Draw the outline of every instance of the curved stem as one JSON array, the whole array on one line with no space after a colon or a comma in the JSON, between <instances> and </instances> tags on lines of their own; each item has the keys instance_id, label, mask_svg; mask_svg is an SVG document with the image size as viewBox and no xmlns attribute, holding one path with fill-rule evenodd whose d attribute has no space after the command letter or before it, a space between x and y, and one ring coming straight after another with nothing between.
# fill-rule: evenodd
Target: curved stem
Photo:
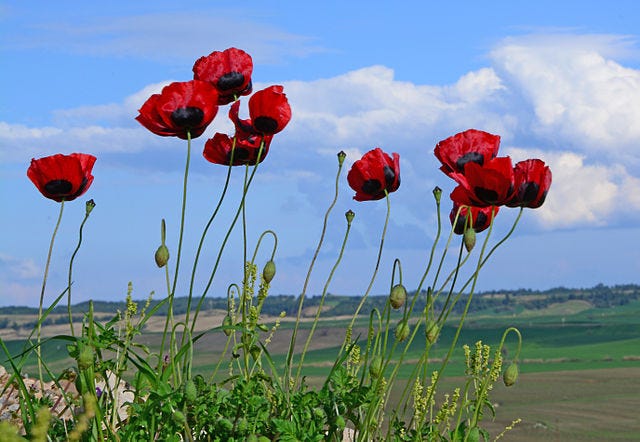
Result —
<instances>
[{"instance_id":1,"label":"curved stem","mask_svg":"<svg viewBox=\"0 0 640 442\"><path fill-rule=\"evenodd\" d=\"M294 385L297 385L298 380L299 380L305 356L316 328L324 303L330 282L341 261L351 227L351 223L348 223L347 227L338 257L334 265L331 270L323 289L321 297L312 326L302 351L299 362Z\"/></svg>"},{"instance_id":2,"label":"curved stem","mask_svg":"<svg viewBox=\"0 0 640 442\"><path fill-rule=\"evenodd\" d=\"M388 223L390 216L390 199L388 193L385 188L385 197L387 210L378 251L375 267L368 286L355 312L347 330L347 337L349 337L353 328L355 322L359 313L365 302L373 286L380 264ZM344 348L350 344L345 341L342 348Z\"/></svg>"},{"instance_id":3,"label":"curved stem","mask_svg":"<svg viewBox=\"0 0 640 442\"><path fill-rule=\"evenodd\" d=\"M303 307L304 300L311 274L323 243L327 228L328 218L338 199L339 187L339 178L342 168L343 162L339 161L338 169L336 175L334 197L324 216L322 229L318 243L308 269L298 303L298 309L286 361L285 369L288 379L291 379L292 369L292 362L296 339ZM290 388L290 382L286 381L285 383L288 392Z\"/></svg>"},{"instance_id":4,"label":"curved stem","mask_svg":"<svg viewBox=\"0 0 640 442\"><path fill-rule=\"evenodd\" d=\"M72 272L73 264L75 257L79 250L82 242L83 236L83 228L90 214L90 210L85 211L85 216L80 226L79 231L79 238L78 243L74 251L70 260L69 266L68 277L68 287L67 308L71 335L75 338L75 334L73 326L73 322L71 306L71 296L72 276ZM92 205L94 203L91 201ZM87 201L87 206L89 203Z\"/></svg>"},{"instance_id":5,"label":"curved stem","mask_svg":"<svg viewBox=\"0 0 640 442\"><path fill-rule=\"evenodd\" d=\"M43 382L41 352L40 343L41 345L41 334L42 314L45 290L48 277L48 273L51 260L52 252L55 240L62 218L64 207L64 198L60 203L60 208L58 217L52 235L48 251L45 267L39 302L37 329L37 345L36 349L38 362L38 368L39 378L42 387Z\"/></svg>"}]
</instances>

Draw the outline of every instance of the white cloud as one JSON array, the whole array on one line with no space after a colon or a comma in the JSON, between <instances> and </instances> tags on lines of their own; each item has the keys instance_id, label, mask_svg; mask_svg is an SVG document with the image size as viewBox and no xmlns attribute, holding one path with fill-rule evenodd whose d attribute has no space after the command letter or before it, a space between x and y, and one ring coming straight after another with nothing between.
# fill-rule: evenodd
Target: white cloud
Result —
<instances>
[{"instance_id":1,"label":"white cloud","mask_svg":"<svg viewBox=\"0 0 640 442\"><path fill-rule=\"evenodd\" d=\"M540 221L548 227L624 222L628 214L640 212L639 160L640 120L640 71L626 67L609 58L629 53L627 40L606 36L564 36L508 39L500 43L491 54L492 65L466 74L451 85L421 85L395 79L393 70L384 66L373 66L355 70L338 76L310 81L283 81L293 109L293 118L288 128L274 140L269 160L279 172L271 177L298 187L312 200L322 180L309 178L327 175L334 166L334 162L317 161L342 150L348 151L348 165L362 153L376 146L401 153L403 166L401 191L406 187L423 188L447 180L437 172L431 152L437 141L462 130L473 127L502 135L504 146L535 146L538 155L550 164L554 174L554 183L547 202L537 213ZM55 125L39 128L0 122L0 150L3 162L26 161L32 156L54 153L63 149L96 153L134 153L178 144L151 135L134 121L138 108L149 95L159 91L166 81L150 85L119 102L57 111L54 116ZM217 131L232 131L225 108L221 108L218 116L202 139ZM413 200L412 192L398 192L397 202L410 206ZM240 112L247 113L245 98ZM267 85L255 83L256 90Z\"/></svg>"},{"instance_id":2,"label":"white cloud","mask_svg":"<svg viewBox=\"0 0 640 442\"><path fill-rule=\"evenodd\" d=\"M531 109L533 118L530 126L522 128L550 140L569 145L571 149L614 156L619 160L637 163L640 134L640 71L623 66L606 56L618 56L628 52L629 40L607 35L596 36L554 35L505 39L491 54L499 75L503 76L513 92L522 96Z\"/></svg>"},{"instance_id":3,"label":"white cloud","mask_svg":"<svg viewBox=\"0 0 640 442\"><path fill-rule=\"evenodd\" d=\"M533 149L510 148L504 150L515 162L529 158L539 158L544 160L552 171L553 181L547 199L542 207L534 211L541 225L550 229L577 225L594 226L601 226L611 222L614 216L640 214L640 180L630 175L623 165L617 164L587 163L584 156L571 152L552 152Z\"/></svg>"},{"instance_id":4,"label":"white cloud","mask_svg":"<svg viewBox=\"0 0 640 442\"><path fill-rule=\"evenodd\" d=\"M42 271L38 265L31 259L22 259L11 256L4 253L0 253L0 262L2 270L2 275L6 277L10 275L11 277L23 280L36 278L42 276Z\"/></svg>"}]
</instances>

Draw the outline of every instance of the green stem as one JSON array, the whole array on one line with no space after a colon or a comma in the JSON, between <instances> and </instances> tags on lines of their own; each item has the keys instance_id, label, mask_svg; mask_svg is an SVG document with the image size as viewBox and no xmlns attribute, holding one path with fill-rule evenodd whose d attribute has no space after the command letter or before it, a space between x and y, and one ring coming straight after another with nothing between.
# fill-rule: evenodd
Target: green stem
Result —
<instances>
[{"instance_id":1,"label":"green stem","mask_svg":"<svg viewBox=\"0 0 640 442\"><path fill-rule=\"evenodd\" d=\"M185 168L184 172L183 185L182 198L181 215L178 246L176 259L176 263L172 287L170 297L174 297L177 284L180 263L185 221L186 205L187 193L188 175L190 162L191 148L191 135L190 131L187 131L187 152Z\"/></svg>"},{"instance_id":2,"label":"green stem","mask_svg":"<svg viewBox=\"0 0 640 442\"><path fill-rule=\"evenodd\" d=\"M193 334L197 318L207 293L212 283L218 268L221 258L223 252L244 205L245 203L247 193L253 179L258 169L260 163L260 159L265 146L264 139L263 139L258 153L256 163L247 183L244 187L240 204L233 219L220 248L213 268L206 286L197 304L193 319L191 326L191 334Z\"/></svg>"},{"instance_id":3,"label":"green stem","mask_svg":"<svg viewBox=\"0 0 640 442\"><path fill-rule=\"evenodd\" d=\"M292 362L296 339L303 307L304 300L310 278L312 272L326 233L329 215L337 202L339 190L339 179L343 165L342 161L339 161L338 169L336 175L334 197L331 203L325 213L323 221L323 225L319 240L309 266L305 279L301 293L299 297L297 314L286 360L285 371L287 375L287 379L285 379L285 385L288 392L290 388L290 382L292 371Z\"/></svg>"},{"instance_id":4,"label":"green stem","mask_svg":"<svg viewBox=\"0 0 640 442\"><path fill-rule=\"evenodd\" d=\"M89 216L90 212L88 209L85 213L85 216L80 226L79 231L79 240L70 260L69 266L68 277L68 285L67 308L71 335L75 338L75 334L73 326L73 322L71 306L71 296L72 276L72 272L73 264L75 257L79 250L82 242L83 236L83 228Z\"/></svg>"},{"instance_id":5,"label":"green stem","mask_svg":"<svg viewBox=\"0 0 640 442\"><path fill-rule=\"evenodd\" d=\"M331 270L323 289L321 297L311 329L305 343L301 354L295 379L295 386L299 380L305 356L316 328L324 303L330 282L341 261L351 227L351 223L348 223L347 227L338 257L334 265Z\"/></svg>"},{"instance_id":6,"label":"green stem","mask_svg":"<svg viewBox=\"0 0 640 442\"><path fill-rule=\"evenodd\" d=\"M37 332L37 345L36 350L38 362L38 368L39 378L42 387L43 383L42 365L41 356L41 350L40 346L41 342L41 332L42 314L45 290L47 281L49 268L51 260L52 252L55 240L62 218L64 207L64 198L60 203L60 208L59 213L50 242L45 267L39 302Z\"/></svg>"},{"instance_id":7,"label":"green stem","mask_svg":"<svg viewBox=\"0 0 640 442\"><path fill-rule=\"evenodd\" d=\"M349 338L358 315L366 300L372 288L378 272L382 254L388 223L390 216L390 199L388 193L385 188L385 197L387 209L378 252L375 267L368 286L357 308L347 329L347 338ZM350 344L345 340L342 347L343 349Z\"/></svg>"}]
</instances>

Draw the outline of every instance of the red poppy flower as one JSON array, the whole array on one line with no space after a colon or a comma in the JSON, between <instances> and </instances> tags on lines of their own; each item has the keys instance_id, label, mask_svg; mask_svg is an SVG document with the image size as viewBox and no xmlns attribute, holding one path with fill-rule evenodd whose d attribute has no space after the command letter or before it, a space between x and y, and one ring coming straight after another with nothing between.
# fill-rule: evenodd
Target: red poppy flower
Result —
<instances>
[{"instance_id":1,"label":"red poppy flower","mask_svg":"<svg viewBox=\"0 0 640 442\"><path fill-rule=\"evenodd\" d=\"M482 165L472 161L465 164L463 173L452 173L451 176L460 184L454 190L451 195L451 199L460 205L484 207L495 205L496 206L504 205L513 198L514 188L514 171L510 157L499 157L490 160Z\"/></svg>"},{"instance_id":2,"label":"red poppy flower","mask_svg":"<svg viewBox=\"0 0 640 442\"><path fill-rule=\"evenodd\" d=\"M206 81L212 84L218 90L218 105L224 105L236 100L238 97L250 94L252 90L252 83L251 78L253 65L251 56L242 50L235 48L229 48L223 51L215 51L208 55L200 58L196 61L193 67L194 79L199 80Z\"/></svg>"},{"instance_id":3,"label":"red poppy flower","mask_svg":"<svg viewBox=\"0 0 640 442\"><path fill-rule=\"evenodd\" d=\"M136 120L152 132L161 136L176 136L182 139L187 139L188 132L193 139L199 137L214 118L218 110L216 89L209 83L198 80L192 80L187 82L174 82L163 88L160 94L154 94L146 101L140 109Z\"/></svg>"},{"instance_id":4,"label":"red poppy flower","mask_svg":"<svg viewBox=\"0 0 640 442\"><path fill-rule=\"evenodd\" d=\"M209 139L205 144L203 155L210 162L223 165L229 165L233 150L233 161L231 165L255 165L258 161L258 154L260 153L259 162L262 162L268 154L270 142L273 136L263 136L251 134L241 139L236 132L234 148L234 139L225 134L220 133L216 133L213 138ZM260 152L260 146L263 139L265 144Z\"/></svg>"},{"instance_id":5,"label":"red poppy flower","mask_svg":"<svg viewBox=\"0 0 640 442\"><path fill-rule=\"evenodd\" d=\"M470 129L438 142L434 150L434 154L442 164L440 169L449 176L453 173L463 173L465 164L472 162L482 165L497 156L500 140L500 136L474 129Z\"/></svg>"},{"instance_id":6,"label":"red poppy flower","mask_svg":"<svg viewBox=\"0 0 640 442\"><path fill-rule=\"evenodd\" d=\"M91 172L96 159L93 155L78 153L73 153L69 155L58 154L37 159L32 159L30 166L27 171L27 175L42 194L47 198L60 202L73 200L85 193L92 183L94 178Z\"/></svg>"},{"instance_id":7,"label":"red poppy flower","mask_svg":"<svg viewBox=\"0 0 640 442\"><path fill-rule=\"evenodd\" d=\"M252 125L256 132L267 135L271 134L275 134L283 130L291 119L291 108L287 99L286 95L283 91L283 86L278 85L274 85L257 92L249 98L249 112Z\"/></svg>"},{"instance_id":8,"label":"red poppy flower","mask_svg":"<svg viewBox=\"0 0 640 442\"><path fill-rule=\"evenodd\" d=\"M366 153L365 153L361 159L354 162L347 176L348 183L352 189L356 191L355 200L359 201L378 200L385 197L385 190L389 193L393 192L398 189L400 182L399 154L393 153L391 157L379 148L376 148Z\"/></svg>"},{"instance_id":9,"label":"red poppy flower","mask_svg":"<svg viewBox=\"0 0 640 442\"><path fill-rule=\"evenodd\" d=\"M512 207L520 207L537 208L541 206L544 202L552 181L552 175L549 167L545 165L544 161L537 159L530 159L516 163L514 167L515 191L513 198L505 205Z\"/></svg>"},{"instance_id":10,"label":"red poppy flower","mask_svg":"<svg viewBox=\"0 0 640 442\"><path fill-rule=\"evenodd\" d=\"M454 229L454 233L461 235L463 234L467 225L467 218L471 216L468 226L474 229L478 233L479 233L488 228L491 222L492 212L494 217L496 216L500 208L496 206L481 207L473 206L461 206L454 202L453 207L450 213L450 220ZM456 221L456 216L460 210L457 220Z\"/></svg>"}]
</instances>

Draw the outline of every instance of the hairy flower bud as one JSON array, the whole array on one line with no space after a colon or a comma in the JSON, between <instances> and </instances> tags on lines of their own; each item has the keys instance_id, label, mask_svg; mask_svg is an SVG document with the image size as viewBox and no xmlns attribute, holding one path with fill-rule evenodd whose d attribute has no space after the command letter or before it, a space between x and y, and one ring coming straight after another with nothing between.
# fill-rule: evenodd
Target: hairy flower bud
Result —
<instances>
[{"instance_id":1,"label":"hairy flower bud","mask_svg":"<svg viewBox=\"0 0 640 442\"><path fill-rule=\"evenodd\" d=\"M515 384L517 380L519 374L518 365L515 363L511 363L505 371L503 375L503 381L505 386L509 387Z\"/></svg>"},{"instance_id":2,"label":"hairy flower bud","mask_svg":"<svg viewBox=\"0 0 640 442\"><path fill-rule=\"evenodd\" d=\"M223 321L222 325L224 334L227 336L231 335L232 331L231 327L233 326L233 321L230 315L227 314L223 320Z\"/></svg>"},{"instance_id":3,"label":"hairy flower bud","mask_svg":"<svg viewBox=\"0 0 640 442\"><path fill-rule=\"evenodd\" d=\"M426 321L425 328L426 338L429 343L434 344L437 339L439 332L439 328L438 323L430 319Z\"/></svg>"},{"instance_id":4,"label":"hairy flower bud","mask_svg":"<svg viewBox=\"0 0 640 442\"><path fill-rule=\"evenodd\" d=\"M401 284L396 284L392 289L389 298L390 303L393 309L397 309L401 308L404 304L406 300L407 294L405 287Z\"/></svg>"},{"instance_id":5,"label":"hairy flower bud","mask_svg":"<svg viewBox=\"0 0 640 442\"><path fill-rule=\"evenodd\" d=\"M401 342L405 340L406 340L409 335L410 331L409 325L404 321L403 321L398 324L398 325L395 331L395 336L397 340Z\"/></svg>"},{"instance_id":6,"label":"hairy flower bud","mask_svg":"<svg viewBox=\"0 0 640 442\"><path fill-rule=\"evenodd\" d=\"M382 358L377 355L372 358L369 368L369 373L371 377L371 378L376 379L379 377L382 371Z\"/></svg>"},{"instance_id":7,"label":"hairy flower bud","mask_svg":"<svg viewBox=\"0 0 640 442\"><path fill-rule=\"evenodd\" d=\"M275 264L273 260L269 260L266 264L263 270L263 278L265 282L270 283L274 277L276 272L276 268Z\"/></svg>"},{"instance_id":8,"label":"hairy flower bud","mask_svg":"<svg viewBox=\"0 0 640 442\"><path fill-rule=\"evenodd\" d=\"M94 351L90 346L84 345L80 348L77 359L78 367L81 370L86 370L93 366L94 362Z\"/></svg>"},{"instance_id":9,"label":"hairy flower bud","mask_svg":"<svg viewBox=\"0 0 640 442\"><path fill-rule=\"evenodd\" d=\"M161 244L158 248L155 253L155 261L158 267L160 268L164 267L167 263L169 259L169 251L165 244Z\"/></svg>"},{"instance_id":10,"label":"hairy flower bud","mask_svg":"<svg viewBox=\"0 0 640 442\"><path fill-rule=\"evenodd\" d=\"M476 233L474 229L472 228L467 228L464 233L463 237L463 241L466 249L469 253L474 248L476 241Z\"/></svg>"},{"instance_id":11,"label":"hairy flower bud","mask_svg":"<svg viewBox=\"0 0 640 442\"><path fill-rule=\"evenodd\" d=\"M174 410L172 414L172 418L175 424L180 425L184 425L186 422L186 418L183 412L179 410Z\"/></svg>"},{"instance_id":12,"label":"hairy flower bud","mask_svg":"<svg viewBox=\"0 0 640 442\"><path fill-rule=\"evenodd\" d=\"M197 396L197 389L195 384L193 380L189 379L188 381L187 379L184 389L185 399L189 402L193 402L196 400Z\"/></svg>"}]
</instances>

